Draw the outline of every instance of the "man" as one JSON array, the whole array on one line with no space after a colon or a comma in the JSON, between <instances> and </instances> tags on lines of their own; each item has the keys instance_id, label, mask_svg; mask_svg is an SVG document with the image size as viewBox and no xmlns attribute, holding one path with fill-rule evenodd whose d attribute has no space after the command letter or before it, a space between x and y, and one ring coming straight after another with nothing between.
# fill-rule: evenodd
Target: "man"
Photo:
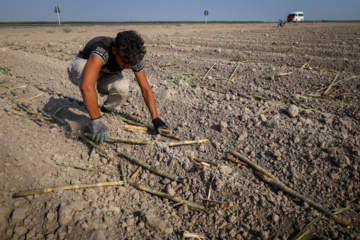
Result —
<instances>
[{"instance_id":1,"label":"man","mask_svg":"<svg viewBox=\"0 0 360 240\"><path fill-rule=\"evenodd\" d=\"M121 70L128 69L132 69L139 85L145 102L152 118L153 125L158 132L162 129L168 129L167 125L159 118L156 107L155 99L145 74L143 61L146 51L144 41L138 33L134 31L124 31L117 34L116 38L99 36L94 38L87 43L83 50L78 53L75 58L69 65L67 69L70 81L80 87L84 103L91 119L92 127L93 139L100 143L107 140L110 135L106 126L102 120L101 113L112 112L120 103L129 92L129 79L124 78ZM109 95L101 108L101 112L98 106L98 100L97 91L102 94Z\"/></svg>"}]
</instances>

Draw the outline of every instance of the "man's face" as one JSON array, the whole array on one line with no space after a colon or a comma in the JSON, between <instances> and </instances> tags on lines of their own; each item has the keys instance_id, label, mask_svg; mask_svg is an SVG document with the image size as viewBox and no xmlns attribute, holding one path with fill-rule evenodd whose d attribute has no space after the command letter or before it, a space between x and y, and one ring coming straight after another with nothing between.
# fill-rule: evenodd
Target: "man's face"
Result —
<instances>
[{"instance_id":1,"label":"man's face","mask_svg":"<svg viewBox=\"0 0 360 240\"><path fill-rule=\"evenodd\" d=\"M124 63L124 62L121 58L116 52L116 51L115 47L112 47L112 51L115 57L116 61L118 64L120 68L125 69L129 69L131 68L131 64Z\"/></svg>"}]
</instances>

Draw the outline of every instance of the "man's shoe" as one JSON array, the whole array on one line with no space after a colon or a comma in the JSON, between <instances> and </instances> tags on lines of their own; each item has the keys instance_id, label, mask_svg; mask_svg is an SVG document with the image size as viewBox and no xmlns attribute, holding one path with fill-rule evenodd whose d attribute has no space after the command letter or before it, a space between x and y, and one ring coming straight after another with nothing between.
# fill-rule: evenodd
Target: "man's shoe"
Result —
<instances>
[{"instance_id":1,"label":"man's shoe","mask_svg":"<svg viewBox=\"0 0 360 240\"><path fill-rule=\"evenodd\" d=\"M103 113L110 113L113 112L107 109L103 106L100 108L100 111Z\"/></svg>"},{"instance_id":2,"label":"man's shoe","mask_svg":"<svg viewBox=\"0 0 360 240\"><path fill-rule=\"evenodd\" d=\"M111 125L112 121L113 122L111 118L111 116L114 116L114 112L112 111L107 110L103 105L100 109L100 110L103 114L103 115Z\"/></svg>"}]
</instances>

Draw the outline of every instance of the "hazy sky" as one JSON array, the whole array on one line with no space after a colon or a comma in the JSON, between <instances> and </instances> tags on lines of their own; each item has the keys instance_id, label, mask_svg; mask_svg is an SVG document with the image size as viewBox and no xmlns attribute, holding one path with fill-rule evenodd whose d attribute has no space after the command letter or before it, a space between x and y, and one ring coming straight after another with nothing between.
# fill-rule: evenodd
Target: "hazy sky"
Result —
<instances>
[{"instance_id":1,"label":"hazy sky","mask_svg":"<svg viewBox=\"0 0 360 240\"><path fill-rule=\"evenodd\" d=\"M0 22L33 21L57 21L57 15L53 12L57 3L61 11L60 16L61 21L205 21L204 10L209 10L208 21L276 21L279 19L285 20L288 13L295 11L303 11L305 16L305 20L360 20L360 0L300 0L296 1L292 0L254 0L250 1L236 0L181 0L179 1L171 0L64 0L0 0Z\"/></svg>"}]
</instances>

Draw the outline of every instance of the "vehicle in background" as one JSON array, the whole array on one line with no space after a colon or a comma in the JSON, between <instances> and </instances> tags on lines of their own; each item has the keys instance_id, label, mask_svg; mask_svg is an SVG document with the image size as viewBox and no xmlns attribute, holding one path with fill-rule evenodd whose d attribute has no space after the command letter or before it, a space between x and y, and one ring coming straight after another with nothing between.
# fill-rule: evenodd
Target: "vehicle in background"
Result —
<instances>
[{"instance_id":1,"label":"vehicle in background","mask_svg":"<svg viewBox=\"0 0 360 240\"><path fill-rule=\"evenodd\" d=\"M302 12L291 12L287 17L287 22L303 22L304 20L304 13Z\"/></svg>"}]
</instances>

